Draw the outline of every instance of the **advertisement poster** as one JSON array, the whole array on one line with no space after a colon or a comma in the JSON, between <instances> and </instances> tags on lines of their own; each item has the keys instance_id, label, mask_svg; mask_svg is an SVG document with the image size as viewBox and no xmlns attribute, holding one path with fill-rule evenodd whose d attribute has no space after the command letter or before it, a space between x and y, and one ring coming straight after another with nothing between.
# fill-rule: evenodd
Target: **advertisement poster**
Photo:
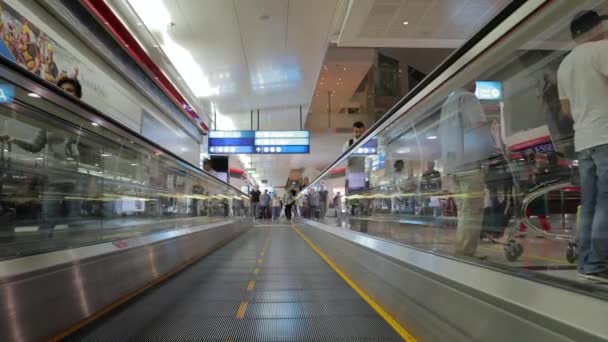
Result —
<instances>
[{"instance_id":1,"label":"advertisement poster","mask_svg":"<svg viewBox=\"0 0 608 342\"><path fill-rule=\"evenodd\" d=\"M87 68L70 54L51 37L34 25L30 21L4 2L0 0L0 42L0 55L14 62L40 77L55 84L64 76L79 78L79 74Z\"/></svg>"}]
</instances>

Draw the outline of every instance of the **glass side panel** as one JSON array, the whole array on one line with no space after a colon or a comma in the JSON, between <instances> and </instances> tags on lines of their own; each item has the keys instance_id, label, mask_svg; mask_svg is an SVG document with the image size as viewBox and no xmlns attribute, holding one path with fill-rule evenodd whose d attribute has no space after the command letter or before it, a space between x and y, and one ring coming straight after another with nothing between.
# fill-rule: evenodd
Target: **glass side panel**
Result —
<instances>
[{"instance_id":1,"label":"glass side panel","mask_svg":"<svg viewBox=\"0 0 608 342\"><path fill-rule=\"evenodd\" d=\"M608 24L592 16L572 25L580 30L594 28L573 42L570 30L571 21L581 10L594 10L601 14L608 13L608 1L555 1L549 3L437 89L430 96L376 135L377 151L369 155L350 155L347 161L313 184L300 198L301 215L348 229L385 238L417 248L568 284L576 283L577 288L593 290L595 295L607 295L588 274L608 271L608 223L605 218L608 146L607 81L608 73L602 65L608 58ZM326 190L328 199L325 203L316 199L325 197ZM583 201L581 193L587 193L589 197Z\"/></svg>"},{"instance_id":2,"label":"glass side panel","mask_svg":"<svg viewBox=\"0 0 608 342\"><path fill-rule=\"evenodd\" d=\"M0 79L0 87L8 96L4 97L0 109L0 259L125 238L178 228L195 227L205 223L222 220L226 217L244 215L244 198L242 193L157 151L150 150L129 139L128 134L120 135L100 126L91 123L51 102L30 93L6 80Z\"/></svg>"}]
</instances>

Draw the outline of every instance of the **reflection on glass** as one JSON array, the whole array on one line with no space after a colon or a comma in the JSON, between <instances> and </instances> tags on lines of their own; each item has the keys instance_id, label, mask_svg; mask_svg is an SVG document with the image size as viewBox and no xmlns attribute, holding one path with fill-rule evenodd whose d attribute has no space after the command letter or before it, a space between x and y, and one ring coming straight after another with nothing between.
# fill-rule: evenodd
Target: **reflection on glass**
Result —
<instances>
[{"instance_id":1,"label":"reflection on glass","mask_svg":"<svg viewBox=\"0 0 608 342\"><path fill-rule=\"evenodd\" d=\"M0 168L1 172L0 191L0 258L41 252L179 228L192 227L228 216L244 215L241 193L175 161L148 150L131 140L85 120L39 97L30 97L23 89L13 85L15 91L9 100L0 105ZM9 82L3 81L5 89Z\"/></svg>"},{"instance_id":2,"label":"reflection on glass","mask_svg":"<svg viewBox=\"0 0 608 342\"><path fill-rule=\"evenodd\" d=\"M581 202L581 190L597 194L604 193L600 185L607 173L603 172L599 161L604 160L607 127L605 115L584 128L585 118L567 112L563 107L567 86L560 90L560 82L568 84L572 101L584 101L593 91L584 90L595 76L588 76L594 71L605 85L607 73L592 69L579 73L572 70L563 79L558 76L560 65L587 58L570 52L573 47L584 43L571 41L570 22L581 9L585 2L555 2L543 9L542 21L533 18L520 25L513 36L520 40L516 49L512 40L504 39L448 82L435 91L432 96L373 137L377 142L377 154L364 156L353 153L343 164L312 184L311 191L327 188L329 198L341 198L331 201L324 221L340 227L378 236L422 249L512 269L537 271L564 279L594 284L580 275L602 277L608 262L605 225L598 223L599 211L603 212L603 195ZM592 22L583 28L593 27L595 47L604 46L608 26L594 14L587 13ZM608 8L608 1L598 1L595 8L601 14ZM591 166L601 171L591 178ZM577 224L577 212L586 220ZM578 170L584 167L582 182ZM593 143L580 147L580 141ZM577 237L587 242L577 244ZM595 51L599 56L604 50Z\"/></svg>"}]
</instances>

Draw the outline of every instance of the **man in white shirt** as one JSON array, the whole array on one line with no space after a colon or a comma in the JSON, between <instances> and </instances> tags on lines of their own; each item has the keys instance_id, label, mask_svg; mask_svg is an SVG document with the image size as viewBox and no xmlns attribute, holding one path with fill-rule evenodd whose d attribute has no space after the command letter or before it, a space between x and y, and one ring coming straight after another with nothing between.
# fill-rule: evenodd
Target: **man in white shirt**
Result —
<instances>
[{"instance_id":1,"label":"man in white shirt","mask_svg":"<svg viewBox=\"0 0 608 342\"><path fill-rule=\"evenodd\" d=\"M563 114L573 117L575 134L574 141L578 157L582 191L582 207L580 215L579 232L577 247L577 267L580 274L593 278L598 277L604 279L608 278L608 41L603 21L607 18L592 11L585 11L576 15L570 25L572 37L578 44L562 62L558 70L558 89Z\"/></svg>"},{"instance_id":2,"label":"man in white shirt","mask_svg":"<svg viewBox=\"0 0 608 342\"><path fill-rule=\"evenodd\" d=\"M345 184L346 194L350 194L350 190L358 190L366 187L365 162L365 156L349 156L347 163L346 181ZM358 121L353 124L353 138L346 141L343 145L343 152L349 149L366 132L366 128L364 122ZM366 200L362 199L359 201L351 201L351 214L354 214L359 204L363 205Z\"/></svg>"},{"instance_id":3,"label":"man in white shirt","mask_svg":"<svg viewBox=\"0 0 608 342\"><path fill-rule=\"evenodd\" d=\"M365 133L366 129L364 122L358 121L353 124L353 138L350 139L344 142L342 150L344 152L349 149L349 147L353 145L353 144Z\"/></svg>"},{"instance_id":4,"label":"man in white shirt","mask_svg":"<svg viewBox=\"0 0 608 342\"><path fill-rule=\"evenodd\" d=\"M455 250L456 254L471 257L485 258L476 254L481 232L484 204L484 179L479 163L483 157L464 142L467 137L476 134L476 130L487 122L486 116L480 103L475 94L475 83L471 82L463 89L459 89L450 94L442 106L440 120L439 135L444 176L442 180L442 186L452 194L457 207L458 220Z\"/></svg>"}]
</instances>

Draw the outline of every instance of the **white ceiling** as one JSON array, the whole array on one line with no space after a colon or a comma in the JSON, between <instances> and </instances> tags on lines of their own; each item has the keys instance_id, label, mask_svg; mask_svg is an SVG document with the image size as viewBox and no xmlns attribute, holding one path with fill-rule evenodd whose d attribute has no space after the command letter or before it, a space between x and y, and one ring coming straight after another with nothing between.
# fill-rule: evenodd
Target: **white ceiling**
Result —
<instances>
[{"instance_id":1,"label":"white ceiling","mask_svg":"<svg viewBox=\"0 0 608 342\"><path fill-rule=\"evenodd\" d=\"M469 37L498 13L511 0L352 0L338 40L338 46L361 47L397 47L454 48L460 46L465 39Z\"/></svg>"},{"instance_id":2,"label":"white ceiling","mask_svg":"<svg viewBox=\"0 0 608 342\"><path fill-rule=\"evenodd\" d=\"M298 108L305 105L305 115L326 49L337 0L258 0L254 1L236 0L157 0L164 4L174 25L168 31L168 36L192 55L193 60L198 64L212 91L206 98L214 104L217 111L225 115L235 116L235 120L241 119L241 115L248 115L251 110L260 110L273 115L272 122L279 125L292 122L292 117L287 118L278 111L275 116L272 109ZM154 5L145 0L146 6ZM158 34L159 41L164 38Z\"/></svg>"},{"instance_id":3,"label":"white ceiling","mask_svg":"<svg viewBox=\"0 0 608 342\"><path fill-rule=\"evenodd\" d=\"M351 99L355 91L374 63L376 53L374 49L368 48L330 48L327 52L325 60L316 86L315 93L312 103L311 111L315 113L322 113L327 112L329 103L331 100L331 112L336 113L342 108L350 106L355 107L359 104L351 103Z\"/></svg>"},{"instance_id":4,"label":"white ceiling","mask_svg":"<svg viewBox=\"0 0 608 342\"><path fill-rule=\"evenodd\" d=\"M197 95L202 108L215 108L218 117L217 125L210 127L225 130L258 128L257 111L260 110L259 129L300 129L300 106L304 123L309 111L322 112L327 110L327 101L311 101L333 92L332 112L348 104L354 91L373 63L375 53L372 47L410 47L455 48L508 4L509 0L350 0L345 17L338 7L339 0L106 0L110 2L129 3L137 12L134 18L141 19L180 76L172 81L180 86L186 81L193 94ZM342 143L349 135L313 132L311 136L311 155L254 156L253 163L257 169L258 179L268 179L273 186L283 186L290 170L311 167L322 169L340 154ZM356 47L334 55L330 49L324 61L330 37L336 33L336 27L341 27L336 43L340 47ZM248 156L231 156L232 166L247 168ZM250 113L254 110L253 128ZM215 118L212 109L209 117Z\"/></svg>"},{"instance_id":5,"label":"white ceiling","mask_svg":"<svg viewBox=\"0 0 608 342\"><path fill-rule=\"evenodd\" d=\"M253 129L258 129L258 114L259 109L259 129L288 130L300 130L300 107L302 107L302 124L306 120L311 100L328 44L338 0L115 0L129 3L134 11L134 17L142 22L194 93L199 95L199 102L209 102L211 121L217 116L217 122L210 128L220 130L251 129L251 111L254 111ZM269 164L267 177L273 185L283 185L290 169L304 167L303 163L311 163L311 155L290 156L254 156L254 165ZM249 156L232 157L234 167L245 167ZM323 155L314 152L315 161L327 159L326 164L337 155ZM316 141L313 136L311 149L318 152ZM174 82L181 83L181 78Z\"/></svg>"}]
</instances>

